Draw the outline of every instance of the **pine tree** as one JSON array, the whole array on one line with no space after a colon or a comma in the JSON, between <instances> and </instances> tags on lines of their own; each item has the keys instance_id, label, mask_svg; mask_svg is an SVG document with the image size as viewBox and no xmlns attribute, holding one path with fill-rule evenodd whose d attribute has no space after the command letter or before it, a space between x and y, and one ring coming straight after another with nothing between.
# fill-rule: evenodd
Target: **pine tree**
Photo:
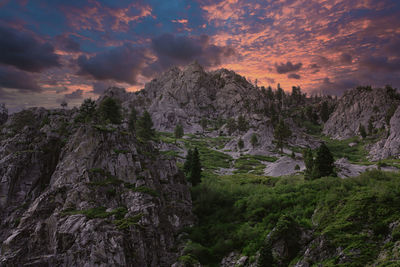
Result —
<instances>
[{"instance_id":1,"label":"pine tree","mask_svg":"<svg viewBox=\"0 0 400 267\"><path fill-rule=\"evenodd\" d=\"M283 146L286 141L286 139L290 137L292 133L290 129L286 126L283 120L281 119L275 128L274 133L274 138L275 138L277 143L277 147L280 148L282 153L283 153Z\"/></svg>"},{"instance_id":2,"label":"pine tree","mask_svg":"<svg viewBox=\"0 0 400 267\"><path fill-rule=\"evenodd\" d=\"M244 147L244 143L242 139L240 138L238 142L238 146L239 150L243 149Z\"/></svg>"},{"instance_id":3,"label":"pine tree","mask_svg":"<svg viewBox=\"0 0 400 267\"><path fill-rule=\"evenodd\" d=\"M143 114L137 121L136 126L137 136L145 140L149 140L155 136L155 131L153 128L153 124L152 119L149 113L145 110Z\"/></svg>"},{"instance_id":4,"label":"pine tree","mask_svg":"<svg viewBox=\"0 0 400 267\"><path fill-rule=\"evenodd\" d=\"M192 184L194 186L198 185L201 181L202 166L201 165L199 154L197 147L196 147L193 152L192 156L191 165L191 169L190 173L189 180Z\"/></svg>"},{"instance_id":5,"label":"pine tree","mask_svg":"<svg viewBox=\"0 0 400 267\"><path fill-rule=\"evenodd\" d=\"M305 170L305 178L308 179L312 179L312 172L314 164L314 160L312 150L308 148L303 152L303 156L306 169Z\"/></svg>"},{"instance_id":6,"label":"pine tree","mask_svg":"<svg viewBox=\"0 0 400 267\"><path fill-rule=\"evenodd\" d=\"M113 124L120 124L121 122L122 116L121 111L121 107L114 98L106 97L107 98L103 99L99 106L99 113L101 120L105 122L109 122Z\"/></svg>"},{"instance_id":7,"label":"pine tree","mask_svg":"<svg viewBox=\"0 0 400 267\"><path fill-rule=\"evenodd\" d=\"M178 123L175 128L174 130L175 142L176 144L176 139L181 138L182 138L184 134L184 130L182 124Z\"/></svg>"},{"instance_id":8,"label":"pine tree","mask_svg":"<svg viewBox=\"0 0 400 267\"><path fill-rule=\"evenodd\" d=\"M362 124L359 124L359 132L362 138L365 139L367 135L365 128Z\"/></svg>"},{"instance_id":9,"label":"pine tree","mask_svg":"<svg viewBox=\"0 0 400 267\"><path fill-rule=\"evenodd\" d=\"M323 143L322 143L318 149L316 155L316 157L314 163L312 178L314 179L327 176L335 175L334 168L334 159L330 151L327 146Z\"/></svg>"},{"instance_id":10,"label":"pine tree","mask_svg":"<svg viewBox=\"0 0 400 267\"><path fill-rule=\"evenodd\" d=\"M229 118L227 122L227 126L226 127L228 131L228 134L231 135L232 135L232 133L236 131L237 127L235 120L233 118Z\"/></svg>"},{"instance_id":11,"label":"pine tree","mask_svg":"<svg viewBox=\"0 0 400 267\"><path fill-rule=\"evenodd\" d=\"M188 177L192 168L192 162L193 154L193 150L191 149L189 149L187 153L185 162L183 167L184 171L184 172L187 176Z\"/></svg>"},{"instance_id":12,"label":"pine tree","mask_svg":"<svg viewBox=\"0 0 400 267\"><path fill-rule=\"evenodd\" d=\"M274 98L274 94L272 90L271 86L268 86L267 91L267 97L269 100L273 100Z\"/></svg>"},{"instance_id":13,"label":"pine tree","mask_svg":"<svg viewBox=\"0 0 400 267\"><path fill-rule=\"evenodd\" d=\"M87 99L85 99L79 109L79 114L75 120L81 122L88 122L92 120L95 114L96 110L96 105L95 101L89 98Z\"/></svg>"},{"instance_id":14,"label":"pine tree","mask_svg":"<svg viewBox=\"0 0 400 267\"><path fill-rule=\"evenodd\" d=\"M329 118L329 114L330 116L329 111L328 103L329 102L325 101L322 103L321 110L321 114L320 112L321 120L325 123Z\"/></svg>"},{"instance_id":15,"label":"pine tree","mask_svg":"<svg viewBox=\"0 0 400 267\"><path fill-rule=\"evenodd\" d=\"M248 127L248 124L244 117L241 114L238 118L237 127L239 131L243 132L247 131Z\"/></svg>"},{"instance_id":16,"label":"pine tree","mask_svg":"<svg viewBox=\"0 0 400 267\"><path fill-rule=\"evenodd\" d=\"M203 117L200 122L200 124L203 130L203 132L206 130L207 126L208 123L206 118L204 117Z\"/></svg>"},{"instance_id":17,"label":"pine tree","mask_svg":"<svg viewBox=\"0 0 400 267\"><path fill-rule=\"evenodd\" d=\"M260 250L260 255L257 263L257 267L268 267L275 266L276 264L273 257L272 251L272 247L270 243L267 239L262 246Z\"/></svg>"},{"instance_id":18,"label":"pine tree","mask_svg":"<svg viewBox=\"0 0 400 267\"><path fill-rule=\"evenodd\" d=\"M368 134L371 135L374 133L374 129L373 122L374 118L371 116L368 122Z\"/></svg>"},{"instance_id":19,"label":"pine tree","mask_svg":"<svg viewBox=\"0 0 400 267\"><path fill-rule=\"evenodd\" d=\"M130 131L134 131L135 130L135 126L137 119L137 112L135 108L133 106L131 109L130 115L129 113L128 126Z\"/></svg>"},{"instance_id":20,"label":"pine tree","mask_svg":"<svg viewBox=\"0 0 400 267\"><path fill-rule=\"evenodd\" d=\"M255 148L257 146L258 142L257 134L253 133L251 137L251 138L250 142L253 148Z\"/></svg>"}]
</instances>

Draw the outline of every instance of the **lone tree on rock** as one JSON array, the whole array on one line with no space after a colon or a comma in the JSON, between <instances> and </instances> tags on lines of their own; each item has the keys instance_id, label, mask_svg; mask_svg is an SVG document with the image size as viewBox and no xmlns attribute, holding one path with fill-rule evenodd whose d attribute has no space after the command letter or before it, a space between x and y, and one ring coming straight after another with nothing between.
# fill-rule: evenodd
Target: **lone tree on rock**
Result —
<instances>
[{"instance_id":1,"label":"lone tree on rock","mask_svg":"<svg viewBox=\"0 0 400 267\"><path fill-rule=\"evenodd\" d=\"M206 118L204 117L203 117L200 122L200 124L203 130L203 132L207 129L207 125L208 123Z\"/></svg>"},{"instance_id":2,"label":"lone tree on rock","mask_svg":"<svg viewBox=\"0 0 400 267\"><path fill-rule=\"evenodd\" d=\"M322 143L318 149L316 155L316 159L315 157L312 173L312 178L314 179L327 176L334 176L336 175L334 169L334 159L329 149L325 144L326 143Z\"/></svg>"},{"instance_id":3,"label":"lone tree on rock","mask_svg":"<svg viewBox=\"0 0 400 267\"><path fill-rule=\"evenodd\" d=\"M361 123L359 126L359 132L362 138L365 139L367 135L365 128Z\"/></svg>"},{"instance_id":4,"label":"lone tree on rock","mask_svg":"<svg viewBox=\"0 0 400 267\"><path fill-rule=\"evenodd\" d=\"M106 122L108 121L113 124L120 124L121 122L122 117L121 108L120 104L114 99L110 97L107 97L100 103L99 108L99 114L101 119Z\"/></svg>"},{"instance_id":5,"label":"lone tree on rock","mask_svg":"<svg viewBox=\"0 0 400 267\"><path fill-rule=\"evenodd\" d=\"M137 136L145 140L149 140L152 139L155 135L155 131L153 128L153 124L152 119L150 115L147 110L145 110L142 116L137 120L136 127Z\"/></svg>"},{"instance_id":6,"label":"lone tree on rock","mask_svg":"<svg viewBox=\"0 0 400 267\"><path fill-rule=\"evenodd\" d=\"M182 124L180 123L178 123L175 128L174 130L175 142L176 144L176 140L179 138L182 138L184 134L184 130Z\"/></svg>"},{"instance_id":7,"label":"lone tree on rock","mask_svg":"<svg viewBox=\"0 0 400 267\"><path fill-rule=\"evenodd\" d=\"M187 177L189 182L191 182L193 186L195 186L201 182L201 178L202 168L199 153L197 147L193 150L189 149L188 153L186 157L186 160L184 164L184 171Z\"/></svg>"},{"instance_id":8,"label":"lone tree on rock","mask_svg":"<svg viewBox=\"0 0 400 267\"><path fill-rule=\"evenodd\" d=\"M76 121L83 122L87 122L91 121L94 117L96 110L96 105L95 101L89 98L86 98L80 107L79 110L79 114L75 119Z\"/></svg>"},{"instance_id":9,"label":"lone tree on rock","mask_svg":"<svg viewBox=\"0 0 400 267\"><path fill-rule=\"evenodd\" d=\"M130 115L129 113L128 126L130 131L134 131L135 129L135 125L137 121L137 112L135 108L133 106L131 109Z\"/></svg>"},{"instance_id":10,"label":"lone tree on rock","mask_svg":"<svg viewBox=\"0 0 400 267\"><path fill-rule=\"evenodd\" d=\"M244 141L240 138L238 142L238 146L239 150L243 149L244 147Z\"/></svg>"},{"instance_id":11,"label":"lone tree on rock","mask_svg":"<svg viewBox=\"0 0 400 267\"><path fill-rule=\"evenodd\" d=\"M253 133L251 137L251 138L250 142L254 149L258 144L258 141L257 134Z\"/></svg>"},{"instance_id":12,"label":"lone tree on rock","mask_svg":"<svg viewBox=\"0 0 400 267\"><path fill-rule=\"evenodd\" d=\"M282 154L283 152L283 147L286 141L292 134L291 130L287 127L282 119L281 119L275 128L274 133L274 138L275 138L277 143L277 147L280 148Z\"/></svg>"},{"instance_id":13,"label":"lone tree on rock","mask_svg":"<svg viewBox=\"0 0 400 267\"><path fill-rule=\"evenodd\" d=\"M236 131L237 127L235 120L233 118L229 118L227 122L227 127L226 125L228 132L229 136L230 135L234 132Z\"/></svg>"}]
</instances>

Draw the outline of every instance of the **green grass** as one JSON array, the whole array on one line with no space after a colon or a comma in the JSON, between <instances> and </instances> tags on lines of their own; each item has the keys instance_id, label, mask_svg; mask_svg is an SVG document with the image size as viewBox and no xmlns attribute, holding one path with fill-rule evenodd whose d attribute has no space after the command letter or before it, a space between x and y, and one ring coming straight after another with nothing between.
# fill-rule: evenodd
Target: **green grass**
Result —
<instances>
[{"instance_id":1,"label":"green grass","mask_svg":"<svg viewBox=\"0 0 400 267\"><path fill-rule=\"evenodd\" d=\"M342 247L345 254L353 260L349 266L363 266L376 258L386 234L390 223L400 219L400 174L380 172L376 170L365 173L358 177L345 179L327 177L311 181L305 181L301 175L276 178L267 177L250 174L239 174L228 176L207 175L200 184L192 189L194 212L199 220L198 224L189 230L189 235L192 242L186 250L186 255L192 257L207 266L217 266L221 259L233 250L249 256L253 257L261 247L267 235L277 224L282 215L290 216L296 223L305 229L314 229L316 236L324 234L335 247ZM336 259L326 259L333 264L329 266L337 266ZM313 227L311 217L318 222L318 227ZM360 253L352 256L352 251L358 251Z\"/></svg>"},{"instance_id":2,"label":"green grass","mask_svg":"<svg viewBox=\"0 0 400 267\"><path fill-rule=\"evenodd\" d=\"M335 159L342 158L347 158L351 162L357 163L358 162L363 162L367 161L366 157L368 154L364 147L366 143L366 140L361 140L357 137L350 138L345 140L334 140L327 137L323 137L323 140L333 155ZM356 143L356 145L351 147L348 145L351 143Z\"/></svg>"},{"instance_id":3,"label":"green grass","mask_svg":"<svg viewBox=\"0 0 400 267\"><path fill-rule=\"evenodd\" d=\"M107 212L105 207L94 207L96 208L92 208L85 210L66 210L61 213L63 217L64 216L70 215L81 214L85 215L88 219L103 218L107 218L114 215L118 219L122 219L125 215L127 213L127 209L124 207L120 207L113 210L109 212Z\"/></svg>"},{"instance_id":4,"label":"green grass","mask_svg":"<svg viewBox=\"0 0 400 267\"><path fill-rule=\"evenodd\" d=\"M139 224L138 223L143 216L143 214L141 213L137 214L137 215L120 219L118 219L113 222L116 226L117 228L121 230L126 229L132 226L139 226Z\"/></svg>"}]
</instances>

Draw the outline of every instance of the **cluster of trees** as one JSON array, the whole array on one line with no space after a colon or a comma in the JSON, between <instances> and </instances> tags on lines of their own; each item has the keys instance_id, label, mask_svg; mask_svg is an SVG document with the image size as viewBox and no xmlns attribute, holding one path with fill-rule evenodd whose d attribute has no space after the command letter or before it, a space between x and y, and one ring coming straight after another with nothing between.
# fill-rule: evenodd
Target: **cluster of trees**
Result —
<instances>
[{"instance_id":1,"label":"cluster of trees","mask_svg":"<svg viewBox=\"0 0 400 267\"><path fill-rule=\"evenodd\" d=\"M201 177L202 169L199 153L199 152L196 146L194 150L190 149L188 151L184 165L184 172L189 182L194 186L198 185L201 181Z\"/></svg>"},{"instance_id":2,"label":"cluster of trees","mask_svg":"<svg viewBox=\"0 0 400 267\"><path fill-rule=\"evenodd\" d=\"M84 100L82 104L79 109L79 114L74 121L86 123L93 121L97 123L108 124L120 124L123 119L122 109L120 103L113 98L109 97L105 97L97 106L95 101L89 98ZM128 116L128 126L130 131L135 131L137 136L143 140L149 140L155 138L155 131L153 127L153 122L151 117L149 113L145 110L142 115L138 117L137 112L134 107L132 107Z\"/></svg>"},{"instance_id":3,"label":"cluster of trees","mask_svg":"<svg viewBox=\"0 0 400 267\"><path fill-rule=\"evenodd\" d=\"M334 169L334 159L328 147L323 143L322 143L316 152L316 156L314 158L314 152L310 149L306 149L303 153L304 160L306 168L305 173L305 178L309 180L316 179L321 177L330 176L336 176Z\"/></svg>"},{"instance_id":4,"label":"cluster of trees","mask_svg":"<svg viewBox=\"0 0 400 267\"><path fill-rule=\"evenodd\" d=\"M227 121L227 126L228 134L230 135L237 130L238 130L241 132L245 132L247 131L249 127L249 123L247 121L244 117L245 116L240 115L237 120L237 121L233 118L229 118Z\"/></svg>"}]
</instances>

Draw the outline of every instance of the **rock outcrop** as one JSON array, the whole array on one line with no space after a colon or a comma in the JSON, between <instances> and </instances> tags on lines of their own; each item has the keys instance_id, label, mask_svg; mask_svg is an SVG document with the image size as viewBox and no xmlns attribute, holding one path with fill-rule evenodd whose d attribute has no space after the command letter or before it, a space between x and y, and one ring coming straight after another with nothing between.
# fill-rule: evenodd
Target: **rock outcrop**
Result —
<instances>
[{"instance_id":1,"label":"rock outcrop","mask_svg":"<svg viewBox=\"0 0 400 267\"><path fill-rule=\"evenodd\" d=\"M370 118L374 129L386 128L385 116L386 117L390 108L399 104L399 101L396 96L394 89L388 88L379 88L375 89L367 88L355 88L357 89L347 90L340 100L335 110L331 115L329 119L324 126L323 133L335 139L344 139L359 135L359 127L361 123L367 129Z\"/></svg>"},{"instance_id":2,"label":"rock outcrop","mask_svg":"<svg viewBox=\"0 0 400 267\"><path fill-rule=\"evenodd\" d=\"M372 160L378 160L390 157L396 158L400 158L400 105L397 109L390 121L390 135L385 139L383 139L373 146L370 151L370 155Z\"/></svg>"},{"instance_id":3,"label":"rock outcrop","mask_svg":"<svg viewBox=\"0 0 400 267\"><path fill-rule=\"evenodd\" d=\"M177 237L182 228L192 224L191 197L183 175L178 169L174 160L165 158L158 153L150 142L142 144L122 126L112 126L82 125L71 123L74 111L57 110L53 112L42 109L35 109L13 114L3 129L0 146L0 214L1 218L0 237L0 266L7 266L169 266L177 260Z\"/></svg>"}]
</instances>

